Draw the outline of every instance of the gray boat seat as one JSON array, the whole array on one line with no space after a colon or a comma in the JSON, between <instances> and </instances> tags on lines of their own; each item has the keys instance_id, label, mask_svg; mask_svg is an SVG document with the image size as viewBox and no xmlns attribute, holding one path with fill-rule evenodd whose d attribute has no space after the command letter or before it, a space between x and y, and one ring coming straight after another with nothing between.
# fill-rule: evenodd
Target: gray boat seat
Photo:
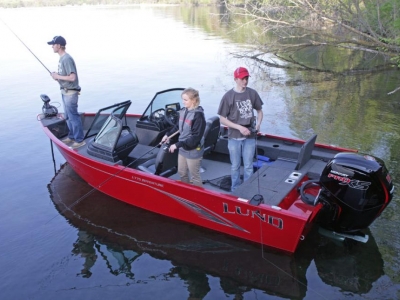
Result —
<instances>
[{"instance_id":1,"label":"gray boat seat","mask_svg":"<svg viewBox=\"0 0 400 300\"><path fill-rule=\"evenodd\" d=\"M138 166L138 169L147 173L158 175L164 177L168 177L176 173L177 173L178 157L178 150L175 150L174 153L170 153L168 147L164 145L159 149L156 157L145 162Z\"/></svg>"},{"instance_id":2,"label":"gray boat seat","mask_svg":"<svg viewBox=\"0 0 400 300\"><path fill-rule=\"evenodd\" d=\"M311 158L313 149L314 149L315 144L317 136L318 135L314 135L308 139L301 147L296 161L296 159L285 158L283 157L278 157L274 164L275 165L285 169L293 169L297 171L299 170L306 165L306 164Z\"/></svg>"},{"instance_id":3,"label":"gray boat seat","mask_svg":"<svg viewBox=\"0 0 400 300\"><path fill-rule=\"evenodd\" d=\"M317 136L318 135L314 135L306 141L302 146L300 150L296 166L295 165L295 170L299 170L310 160Z\"/></svg>"},{"instance_id":4,"label":"gray boat seat","mask_svg":"<svg viewBox=\"0 0 400 300\"><path fill-rule=\"evenodd\" d=\"M207 120L205 130L203 135L204 141L204 152L203 156L209 153L214 149L219 137L220 133L220 120L219 116L215 116L213 117L212 117Z\"/></svg>"}]
</instances>

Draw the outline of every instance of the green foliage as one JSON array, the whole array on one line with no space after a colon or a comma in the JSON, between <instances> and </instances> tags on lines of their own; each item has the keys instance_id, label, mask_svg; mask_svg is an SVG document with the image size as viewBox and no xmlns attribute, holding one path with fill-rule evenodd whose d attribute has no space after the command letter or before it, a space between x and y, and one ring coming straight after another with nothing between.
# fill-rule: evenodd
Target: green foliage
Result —
<instances>
[{"instance_id":1,"label":"green foliage","mask_svg":"<svg viewBox=\"0 0 400 300\"><path fill-rule=\"evenodd\" d=\"M376 33L379 37L381 41L388 45L388 47L381 47L381 50L385 52L390 52L390 46L400 46L400 0L392 0L376 1L371 0L366 2L365 9L365 14L367 18L369 26L371 26L372 32ZM391 57L391 61L400 67L400 54L395 54Z\"/></svg>"},{"instance_id":2,"label":"green foliage","mask_svg":"<svg viewBox=\"0 0 400 300\"><path fill-rule=\"evenodd\" d=\"M346 67L333 63L332 56L328 55L332 46L337 49L336 53L340 53L342 57L351 56L353 60L347 63L350 71L358 70L363 71L367 69L374 70L387 66L400 65L400 0L311 0L307 1L297 0L229 0L228 6L231 13L247 19L251 17L256 21L244 21L259 27L264 35L272 33L278 38L275 42L267 44L260 42L257 48L260 52L271 53L299 66L304 67L303 63L309 60L303 61L302 52L311 49L319 54L314 59L318 58L326 65L331 65L328 69L336 72L345 71ZM377 61L381 66L373 66L369 63L371 56L379 57ZM241 24L236 24L236 28L241 28Z\"/></svg>"},{"instance_id":3,"label":"green foliage","mask_svg":"<svg viewBox=\"0 0 400 300\"><path fill-rule=\"evenodd\" d=\"M394 43L400 46L400 4L400 0L384 0L382 1L370 0L368 1L364 1L365 3L364 15L372 31L376 33L383 38L385 38L387 43Z\"/></svg>"},{"instance_id":4,"label":"green foliage","mask_svg":"<svg viewBox=\"0 0 400 300\"><path fill-rule=\"evenodd\" d=\"M393 57L392 56L391 61L397 65L399 68L400 66L400 55L398 55Z\"/></svg>"}]
</instances>

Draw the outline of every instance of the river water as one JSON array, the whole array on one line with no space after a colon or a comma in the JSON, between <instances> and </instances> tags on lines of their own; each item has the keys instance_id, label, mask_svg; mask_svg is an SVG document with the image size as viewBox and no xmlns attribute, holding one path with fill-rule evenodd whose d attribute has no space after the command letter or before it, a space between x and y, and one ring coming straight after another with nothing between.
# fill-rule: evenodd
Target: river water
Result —
<instances>
[{"instance_id":1,"label":"river water","mask_svg":"<svg viewBox=\"0 0 400 300\"><path fill-rule=\"evenodd\" d=\"M381 217L372 224L369 231L370 239L366 244L338 244L313 232L294 255L290 256L136 209L96 192L71 207L72 203L91 190L69 167L56 150L54 168L49 141L42 132L36 118L42 106L40 94L46 93L56 106L61 102L58 85L51 79L46 69L57 70L58 57L46 42L56 35L63 35L67 41L67 50L74 58L77 64L82 91L79 102L79 111L95 111L99 108L129 99L133 102L129 112L142 113L155 93L166 88L191 86L198 89L207 115L215 115L221 96L233 86L232 71L239 65L248 67L251 73L250 86L258 90L265 104L262 130L269 133L307 139L313 132L318 134L317 142L358 149L385 159L398 191L399 185L400 128L398 122L400 110L399 94L386 95L400 84L399 71L346 77L310 74L268 68L249 60L235 58L231 55L246 48L248 42L243 31L232 31L214 8L186 8L175 6L122 6L102 7L73 7L0 10L0 67L0 108L2 112L0 183L1 196L0 207L0 299L146 299L400 299L400 276L399 197L397 193ZM28 47L44 65L29 52Z\"/></svg>"}]
</instances>

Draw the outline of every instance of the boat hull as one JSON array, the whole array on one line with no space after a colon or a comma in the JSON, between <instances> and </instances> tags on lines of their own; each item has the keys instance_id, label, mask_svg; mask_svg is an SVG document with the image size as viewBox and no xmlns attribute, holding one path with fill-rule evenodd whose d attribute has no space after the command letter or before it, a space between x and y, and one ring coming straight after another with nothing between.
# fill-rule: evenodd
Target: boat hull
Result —
<instances>
[{"instance_id":1,"label":"boat hull","mask_svg":"<svg viewBox=\"0 0 400 300\"><path fill-rule=\"evenodd\" d=\"M267 205L254 206L249 204L248 199L242 200L232 195L221 193L182 183L178 181L146 173L116 164L105 164L81 155L77 151L70 148L54 137L51 132L44 128L48 135L74 171L95 189L112 197L129 204L146 210L233 236L289 252L294 252L306 233L307 227L312 220L311 216L316 207L301 207L302 203L298 203L297 208L294 212Z\"/></svg>"}]
</instances>

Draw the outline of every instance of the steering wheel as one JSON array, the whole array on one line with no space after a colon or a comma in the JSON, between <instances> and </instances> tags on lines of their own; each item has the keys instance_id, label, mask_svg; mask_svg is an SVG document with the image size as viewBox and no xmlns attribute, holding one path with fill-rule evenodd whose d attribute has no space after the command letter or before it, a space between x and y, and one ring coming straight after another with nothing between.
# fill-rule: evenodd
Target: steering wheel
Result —
<instances>
[{"instance_id":1,"label":"steering wheel","mask_svg":"<svg viewBox=\"0 0 400 300\"><path fill-rule=\"evenodd\" d=\"M153 122L160 122L164 120L165 118L165 110L164 108L160 108L151 113L149 120Z\"/></svg>"},{"instance_id":2,"label":"steering wheel","mask_svg":"<svg viewBox=\"0 0 400 300\"><path fill-rule=\"evenodd\" d=\"M169 125L173 126L176 125L179 119L179 112L177 111L173 108L170 107L166 109L165 118Z\"/></svg>"}]
</instances>

